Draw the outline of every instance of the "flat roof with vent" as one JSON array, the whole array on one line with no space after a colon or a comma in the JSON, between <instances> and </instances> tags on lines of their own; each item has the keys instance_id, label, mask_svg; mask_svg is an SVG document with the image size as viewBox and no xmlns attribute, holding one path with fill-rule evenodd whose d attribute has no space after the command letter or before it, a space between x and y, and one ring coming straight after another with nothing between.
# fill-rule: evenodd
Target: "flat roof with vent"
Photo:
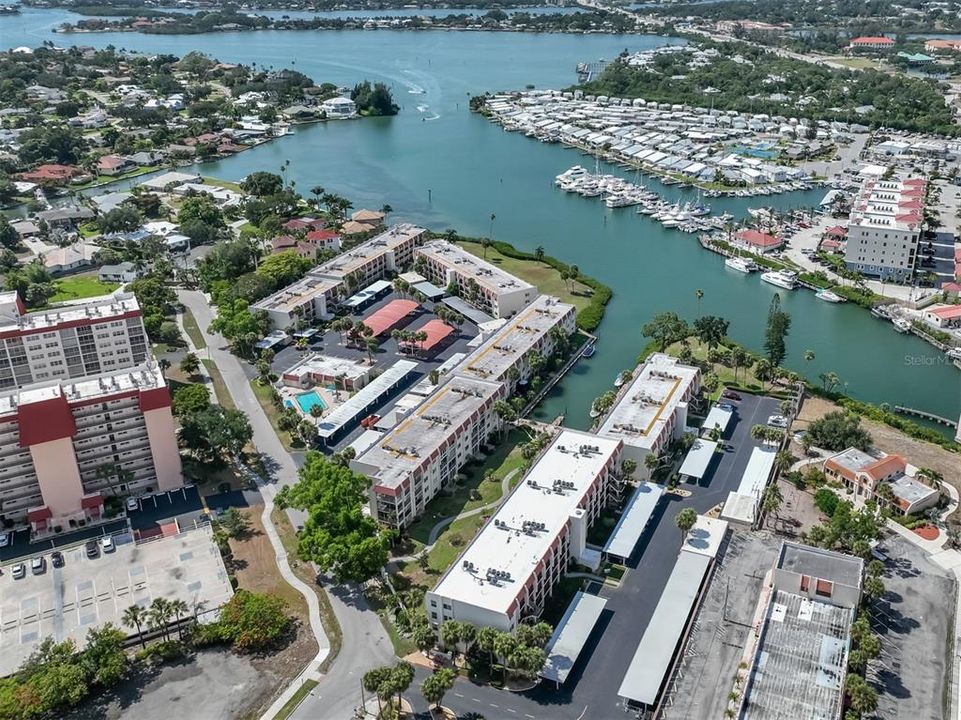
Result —
<instances>
[{"instance_id":1,"label":"flat roof with vent","mask_svg":"<svg viewBox=\"0 0 961 720\"><path fill-rule=\"evenodd\" d=\"M516 277L487 261L474 255L461 247L444 240L435 240L425 244L417 250L418 254L435 260L458 274L473 279L480 285L492 290L497 294L532 289L532 285Z\"/></svg>"},{"instance_id":2,"label":"flat roof with vent","mask_svg":"<svg viewBox=\"0 0 961 720\"><path fill-rule=\"evenodd\" d=\"M681 364L676 358L660 353L654 353L647 360L630 385L623 389L614 406L598 430L599 434L622 439L628 445L650 449L656 442L672 416L676 407L692 384L696 382L699 372L697 368Z\"/></svg>"},{"instance_id":3,"label":"flat roof with vent","mask_svg":"<svg viewBox=\"0 0 961 720\"><path fill-rule=\"evenodd\" d=\"M455 376L421 403L409 416L405 418L380 442L355 461L364 466L374 479L374 488L395 488L415 469L437 453L452 436L486 404L502 394L504 388L501 384Z\"/></svg>"},{"instance_id":4,"label":"flat roof with vent","mask_svg":"<svg viewBox=\"0 0 961 720\"><path fill-rule=\"evenodd\" d=\"M613 465L621 445L619 441L595 436L589 433L566 429L560 432L538 460L438 583L432 593L506 615L530 576L582 504L595 480L606 467Z\"/></svg>"},{"instance_id":5,"label":"flat roof with vent","mask_svg":"<svg viewBox=\"0 0 961 720\"><path fill-rule=\"evenodd\" d=\"M132 293L120 293L113 295L108 295L85 299L72 304L62 304L45 310L27 313L15 318L2 318L0 326L0 337L6 337L15 334L54 330L61 326L109 321L139 315L140 309L137 299Z\"/></svg>"},{"instance_id":6,"label":"flat roof with vent","mask_svg":"<svg viewBox=\"0 0 961 720\"><path fill-rule=\"evenodd\" d=\"M552 297L541 295L509 321L479 348L469 355L460 369L463 374L483 379L502 379L507 370L534 347L552 328L560 324L569 314L573 315L574 305L563 303Z\"/></svg>"}]
</instances>

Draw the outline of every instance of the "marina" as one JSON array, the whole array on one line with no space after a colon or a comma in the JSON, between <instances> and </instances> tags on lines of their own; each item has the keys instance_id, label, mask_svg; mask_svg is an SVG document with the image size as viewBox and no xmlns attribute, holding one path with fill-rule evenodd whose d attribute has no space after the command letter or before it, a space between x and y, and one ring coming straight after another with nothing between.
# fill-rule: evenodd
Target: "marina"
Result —
<instances>
[{"instance_id":1,"label":"marina","mask_svg":"<svg viewBox=\"0 0 961 720\"><path fill-rule=\"evenodd\" d=\"M614 292L598 334L596 355L571 373L549 393L534 415L548 420L565 413L572 427L588 428L590 401L610 388L616 373L632 365L645 341L639 330L656 312L669 308L690 321L716 305L729 322L731 339L758 353L763 346L763 313L773 292L782 292L782 306L794 317L785 366L812 379L827 371L837 372L850 396L877 403L904 404L952 418L961 412L961 392L944 392L959 385L957 370L948 363L905 364L904 357L943 357L914 334L895 334L887 323L876 323L853 303L833 304L817 300L812 292L787 293L760 281L759 273L741 273L724 266L724 257L710 253L633 208L610 208L558 190L551 180L577 162L593 169L577 149L535 142L518 132L505 132L482 116L468 112L466 95L500 88L567 87L575 80L573 69L578 61L651 48L677 40L662 37L502 33L384 33L353 31L330 33L266 31L245 35L242 50L229 33L204 36L205 52L226 62L255 62L268 66L295 54L299 71L340 84L357 82L359 66L370 80L389 83L402 112L393 118L299 126L294 134L229 158L190 167L203 175L237 182L256 170L279 167L290 158L287 177L303 189L318 184L352 199L356 207L379 207L388 199L394 210L390 220L417 222L439 232L452 228L464 235L506 241L530 253L537 247L607 284ZM0 19L4 46L36 45L47 39L104 47L111 44L146 53L186 54L196 46L197 37L120 33L89 34L77 39L50 34L50 28L81 17L70 12L25 7L20 15ZM818 206L825 192L818 187L765 196L762 203L781 212ZM709 197L701 192L714 213L749 219L748 207L761 202L738 196ZM669 203L697 202L694 188L652 184ZM847 351L851 346L871 349L872 364ZM619 173L624 169L600 159L598 173ZM432 162L423 162L424 148L431 148ZM324 157L322 168L304 158ZM806 362L804 349L812 349L817 357ZM705 298L698 304L694 289L702 290Z\"/></svg>"}]
</instances>

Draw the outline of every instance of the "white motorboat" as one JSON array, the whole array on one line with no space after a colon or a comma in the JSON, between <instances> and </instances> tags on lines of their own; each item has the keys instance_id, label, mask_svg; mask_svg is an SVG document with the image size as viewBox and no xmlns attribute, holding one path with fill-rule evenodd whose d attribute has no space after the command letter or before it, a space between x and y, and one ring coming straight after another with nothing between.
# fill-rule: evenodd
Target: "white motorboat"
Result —
<instances>
[{"instance_id":1,"label":"white motorboat","mask_svg":"<svg viewBox=\"0 0 961 720\"><path fill-rule=\"evenodd\" d=\"M595 354L596 350L595 343L592 341L586 346L584 351L582 357L586 358L590 358Z\"/></svg>"},{"instance_id":2,"label":"white motorboat","mask_svg":"<svg viewBox=\"0 0 961 720\"><path fill-rule=\"evenodd\" d=\"M791 271L782 270L780 271L769 271L761 274L761 280L770 284L786 289L791 290L795 289L797 282L797 274Z\"/></svg>"},{"instance_id":3,"label":"white motorboat","mask_svg":"<svg viewBox=\"0 0 961 720\"><path fill-rule=\"evenodd\" d=\"M758 266L750 259L735 256L725 259L725 266L736 271L744 273L750 273L757 270Z\"/></svg>"},{"instance_id":4,"label":"white motorboat","mask_svg":"<svg viewBox=\"0 0 961 720\"><path fill-rule=\"evenodd\" d=\"M842 303L846 301L844 298L829 290L824 289L816 293L815 297L821 300L832 303Z\"/></svg>"},{"instance_id":5,"label":"white motorboat","mask_svg":"<svg viewBox=\"0 0 961 720\"><path fill-rule=\"evenodd\" d=\"M614 383L614 387L620 388L624 384L626 380L624 374L625 373L619 373L616 377Z\"/></svg>"},{"instance_id":6,"label":"white motorboat","mask_svg":"<svg viewBox=\"0 0 961 720\"><path fill-rule=\"evenodd\" d=\"M894 318L892 321L896 331L900 333L906 333L910 332L912 326L910 321L906 319L902 318Z\"/></svg>"}]
</instances>

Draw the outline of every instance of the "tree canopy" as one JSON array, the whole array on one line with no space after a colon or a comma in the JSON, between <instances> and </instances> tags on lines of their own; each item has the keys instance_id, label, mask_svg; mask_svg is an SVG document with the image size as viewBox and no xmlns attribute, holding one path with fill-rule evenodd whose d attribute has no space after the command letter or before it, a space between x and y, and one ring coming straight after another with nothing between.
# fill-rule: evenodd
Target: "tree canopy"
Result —
<instances>
[{"instance_id":1,"label":"tree canopy","mask_svg":"<svg viewBox=\"0 0 961 720\"><path fill-rule=\"evenodd\" d=\"M377 521L361 511L366 501L370 479L346 466L334 463L320 453L308 452L297 483L286 487L278 494L277 501L281 507L292 507L306 511L309 515L299 536L298 554L305 560L315 562L324 570L332 572L338 581L364 581L376 575L385 564L388 556L388 537Z\"/></svg>"},{"instance_id":2,"label":"tree canopy","mask_svg":"<svg viewBox=\"0 0 961 720\"><path fill-rule=\"evenodd\" d=\"M869 432L861 426L860 417L853 413L841 410L828 413L812 422L807 429L807 437L813 446L837 452L850 447L866 450L870 448L872 443L872 438Z\"/></svg>"}]
</instances>

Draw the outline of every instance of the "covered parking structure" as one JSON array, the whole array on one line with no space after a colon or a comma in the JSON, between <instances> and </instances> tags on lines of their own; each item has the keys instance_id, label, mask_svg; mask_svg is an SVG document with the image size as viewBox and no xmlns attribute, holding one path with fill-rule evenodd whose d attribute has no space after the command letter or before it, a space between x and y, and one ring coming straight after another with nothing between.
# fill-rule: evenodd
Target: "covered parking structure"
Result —
<instances>
[{"instance_id":1,"label":"covered parking structure","mask_svg":"<svg viewBox=\"0 0 961 720\"><path fill-rule=\"evenodd\" d=\"M427 336L424 341L403 342L400 347L406 351L415 351L423 355L431 355L440 349L455 333L454 328L442 320L434 318L414 330L415 333L424 332Z\"/></svg>"},{"instance_id":2,"label":"covered parking structure","mask_svg":"<svg viewBox=\"0 0 961 720\"><path fill-rule=\"evenodd\" d=\"M357 423L373 410L383 404L388 396L406 383L417 367L417 363L409 360L399 360L384 372L371 381L345 402L317 421L318 441L328 447L333 446L352 430Z\"/></svg>"},{"instance_id":3,"label":"covered parking structure","mask_svg":"<svg viewBox=\"0 0 961 720\"><path fill-rule=\"evenodd\" d=\"M717 450L718 443L707 439L700 438L695 441L684 460L679 470L679 475L689 481L701 480L706 474Z\"/></svg>"},{"instance_id":4,"label":"covered parking structure","mask_svg":"<svg viewBox=\"0 0 961 720\"><path fill-rule=\"evenodd\" d=\"M359 292L342 302L342 307L352 313L359 312L385 296L392 290L392 283L386 280L378 280Z\"/></svg>"},{"instance_id":5,"label":"covered parking structure","mask_svg":"<svg viewBox=\"0 0 961 720\"><path fill-rule=\"evenodd\" d=\"M418 303L410 300L399 300L393 300L364 319L363 323L372 331L373 336L377 337L389 332L407 320L420 307Z\"/></svg>"},{"instance_id":6,"label":"covered parking structure","mask_svg":"<svg viewBox=\"0 0 961 720\"><path fill-rule=\"evenodd\" d=\"M709 433L717 428L722 438L729 427L733 414L733 409L722 407L719 405L714 405L711 409L702 426L702 433Z\"/></svg>"},{"instance_id":7,"label":"covered parking structure","mask_svg":"<svg viewBox=\"0 0 961 720\"><path fill-rule=\"evenodd\" d=\"M577 592L554 632L547 646L547 659L539 677L554 681L558 687L566 681L608 601L604 598L582 592Z\"/></svg>"},{"instance_id":8,"label":"covered parking structure","mask_svg":"<svg viewBox=\"0 0 961 720\"><path fill-rule=\"evenodd\" d=\"M629 559L649 522L664 492L663 486L643 481L636 489L609 538L604 548L604 553L607 558L619 562L625 562Z\"/></svg>"},{"instance_id":9,"label":"covered parking structure","mask_svg":"<svg viewBox=\"0 0 961 720\"><path fill-rule=\"evenodd\" d=\"M469 304L461 298L454 296L444 297L442 303L455 311L475 324L480 325L492 321L494 318Z\"/></svg>"}]
</instances>

